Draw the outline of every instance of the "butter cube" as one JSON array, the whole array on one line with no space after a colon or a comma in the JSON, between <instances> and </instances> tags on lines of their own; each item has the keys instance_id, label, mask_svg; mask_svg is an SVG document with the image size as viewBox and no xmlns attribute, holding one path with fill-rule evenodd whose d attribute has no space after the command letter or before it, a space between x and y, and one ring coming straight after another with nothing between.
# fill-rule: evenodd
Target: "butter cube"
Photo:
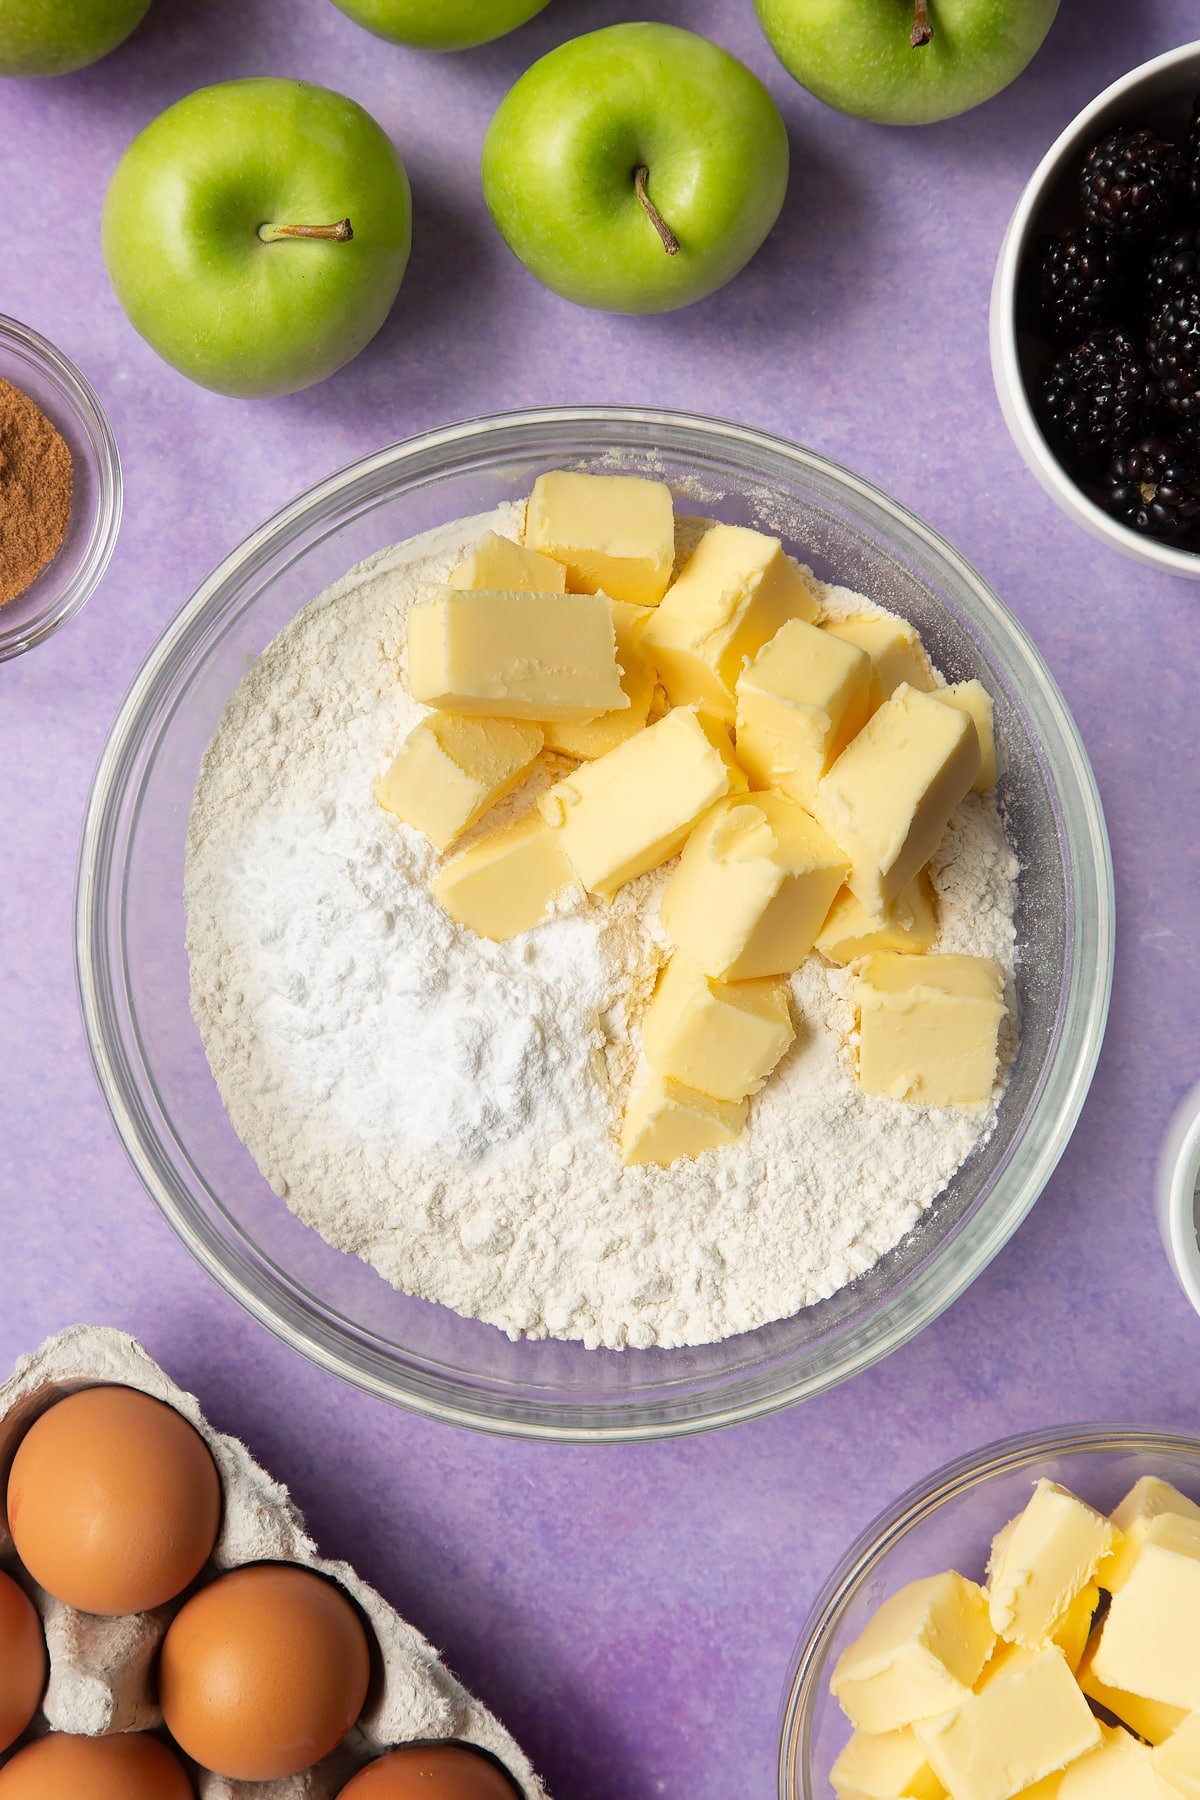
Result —
<instances>
[{"instance_id":1,"label":"butter cube","mask_svg":"<svg viewBox=\"0 0 1200 1800\"><path fill-rule=\"evenodd\" d=\"M621 1158L626 1165L653 1163L665 1165L683 1157L695 1158L706 1151L734 1143L744 1128L748 1109L746 1100L733 1102L714 1099L671 1079L653 1076L632 1094L627 1107L621 1131Z\"/></svg>"},{"instance_id":2,"label":"butter cube","mask_svg":"<svg viewBox=\"0 0 1200 1800\"><path fill-rule=\"evenodd\" d=\"M908 956L882 952L867 957L855 986L858 1034L858 1081L864 1092L928 1106L982 1105L991 1099L998 1063L998 1033L1005 1014L1000 968L988 959L954 955Z\"/></svg>"},{"instance_id":3,"label":"butter cube","mask_svg":"<svg viewBox=\"0 0 1200 1800\"><path fill-rule=\"evenodd\" d=\"M1076 1597L1052 1632L1050 1641L1060 1649L1073 1673L1078 1670L1090 1638L1093 1621L1101 1598L1099 1587L1093 1580Z\"/></svg>"},{"instance_id":4,"label":"butter cube","mask_svg":"<svg viewBox=\"0 0 1200 1800\"><path fill-rule=\"evenodd\" d=\"M856 1731L837 1758L830 1772L830 1781L839 1800L943 1800L946 1791L930 1766L925 1751L910 1726L896 1731L877 1735Z\"/></svg>"},{"instance_id":5,"label":"butter cube","mask_svg":"<svg viewBox=\"0 0 1200 1800\"><path fill-rule=\"evenodd\" d=\"M623 884L660 865L677 853L695 823L718 799L745 786L745 778L735 764L727 735L688 708L670 713L623 744L573 772L542 796L538 805L581 881L590 891L609 897Z\"/></svg>"},{"instance_id":6,"label":"butter cube","mask_svg":"<svg viewBox=\"0 0 1200 1800\"><path fill-rule=\"evenodd\" d=\"M974 791L985 792L995 787L998 777L998 765L994 725L994 706L992 698L979 680L973 679L932 690L934 697L968 714L974 722L979 740L981 753L981 767L974 783Z\"/></svg>"},{"instance_id":7,"label":"butter cube","mask_svg":"<svg viewBox=\"0 0 1200 1800\"><path fill-rule=\"evenodd\" d=\"M664 892L661 907L662 923L683 955L706 974L729 982L792 972L808 955L847 869L836 846L801 806L778 795L759 793L728 801L714 809L692 834Z\"/></svg>"},{"instance_id":8,"label":"butter cube","mask_svg":"<svg viewBox=\"0 0 1200 1800\"><path fill-rule=\"evenodd\" d=\"M1154 1753L1122 1729L1101 1724L1101 1743L1070 1765L1064 1771L1058 1792L1059 1800L1168 1800L1169 1793L1160 1782L1154 1766Z\"/></svg>"},{"instance_id":9,"label":"butter cube","mask_svg":"<svg viewBox=\"0 0 1200 1800\"><path fill-rule=\"evenodd\" d=\"M1120 1590L1114 1596L1092 1660L1096 1677L1108 1686L1192 1711L1200 1711L1200 1522L1164 1512L1148 1523L1141 1548Z\"/></svg>"},{"instance_id":10,"label":"butter cube","mask_svg":"<svg viewBox=\"0 0 1200 1800\"><path fill-rule=\"evenodd\" d=\"M673 502L669 488L661 482L626 476L607 476L557 471L539 477L528 502L524 543L565 566L568 586L575 592L606 593L611 599L652 606L660 601L671 579L675 555Z\"/></svg>"},{"instance_id":11,"label":"butter cube","mask_svg":"<svg viewBox=\"0 0 1200 1800\"><path fill-rule=\"evenodd\" d=\"M1081 1594L1091 1585L1098 1567L1118 1536L1110 1521L1061 1486L1044 1479L1037 1481L1031 1500L1000 1541L990 1579L989 1609L992 1625L999 1636L1035 1650L1052 1641ZM1078 1650L1081 1656L1087 1635L1086 1627Z\"/></svg>"},{"instance_id":12,"label":"butter cube","mask_svg":"<svg viewBox=\"0 0 1200 1800\"><path fill-rule=\"evenodd\" d=\"M858 1638L840 1657L831 1678L831 1690L857 1730L877 1734L891 1732L944 1712L967 1699L996 1642L982 1588L950 1570L912 1582L882 1602Z\"/></svg>"},{"instance_id":13,"label":"butter cube","mask_svg":"<svg viewBox=\"0 0 1200 1800\"><path fill-rule=\"evenodd\" d=\"M480 542L450 574L447 585L455 589L477 589L497 591L539 591L563 593L567 575L561 564L493 531L487 531Z\"/></svg>"},{"instance_id":14,"label":"butter cube","mask_svg":"<svg viewBox=\"0 0 1200 1800\"><path fill-rule=\"evenodd\" d=\"M869 656L872 666L870 705L874 711L904 683L923 692L933 692L938 685L917 630L906 621L887 612L868 610L843 619L826 621L822 628L836 638L861 650Z\"/></svg>"},{"instance_id":15,"label":"butter cube","mask_svg":"<svg viewBox=\"0 0 1200 1800\"><path fill-rule=\"evenodd\" d=\"M780 540L742 527L716 525L709 529L666 594L642 640L674 705L695 704L722 722L733 726L736 715L735 685L745 660L755 656L790 619L813 621L819 609L812 588L783 551Z\"/></svg>"},{"instance_id":16,"label":"butter cube","mask_svg":"<svg viewBox=\"0 0 1200 1800\"><path fill-rule=\"evenodd\" d=\"M1177 1794L1188 1800L1200 1800L1200 1711L1185 1718L1176 1729L1152 1754L1152 1765L1157 1775L1166 1786L1166 1792L1160 1800L1169 1800L1169 1796Z\"/></svg>"},{"instance_id":17,"label":"butter cube","mask_svg":"<svg viewBox=\"0 0 1200 1800\"><path fill-rule=\"evenodd\" d=\"M604 596L510 591L437 589L410 610L408 635L409 685L413 698L454 713L535 720L586 720L630 704L621 688L611 610Z\"/></svg>"},{"instance_id":18,"label":"butter cube","mask_svg":"<svg viewBox=\"0 0 1200 1800\"><path fill-rule=\"evenodd\" d=\"M472 718L434 712L421 721L409 734L375 792L381 806L423 833L442 851L520 781L534 763L542 747L543 735L538 726L505 719Z\"/></svg>"},{"instance_id":19,"label":"butter cube","mask_svg":"<svg viewBox=\"0 0 1200 1800\"><path fill-rule=\"evenodd\" d=\"M1093 1665L1095 1652L1099 1644L1102 1627L1096 1627L1093 1631L1083 1657L1077 1669L1076 1678L1083 1693L1150 1744L1157 1745L1169 1738L1189 1715L1186 1709L1175 1707L1107 1686L1097 1678Z\"/></svg>"},{"instance_id":20,"label":"butter cube","mask_svg":"<svg viewBox=\"0 0 1200 1800\"><path fill-rule=\"evenodd\" d=\"M977 1694L970 1695L954 1710L916 1723L916 1732L937 1775L956 1800L1007 1800L1059 1772L1100 1742L1100 1730L1060 1651L1052 1646L1014 1665Z\"/></svg>"},{"instance_id":21,"label":"butter cube","mask_svg":"<svg viewBox=\"0 0 1200 1800\"><path fill-rule=\"evenodd\" d=\"M982 762L977 734L970 716L904 684L881 706L819 784L815 815L852 862L848 884L866 911L881 919L936 851L952 812L969 792Z\"/></svg>"},{"instance_id":22,"label":"butter cube","mask_svg":"<svg viewBox=\"0 0 1200 1800\"><path fill-rule=\"evenodd\" d=\"M794 1039L787 982L776 978L726 983L705 976L677 955L664 968L643 1019L643 1043L647 1061L655 1072L719 1100L740 1101L760 1089Z\"/></svg>"},{"instance_id":23,"label":"butter cube","mask_svg":"<svg viewBox=\"0 0 1200 1800\"><path fill-rule=\"evenodd\" d=\"M869 719L871 662L863 651L832 636L801 618L790 619L742 670L736 681L736 738L738 758L754 785L779 791L812 809L821 777Z\"/></svg>"},{"instance_id":24,"label":"butter cube","mask_svg":"<svg viewBox=\"0 0 1200 1800\"><path fill-rule=\"evenodd\" d=\"M919 954L928 951L936 941L938 929L935 894L927 872L922 871L899 896L882 921L872 918L847 886L840 890L816 940L815 948L831 962L842 967L879 949L902 954Z\"/></svg>"},{"instance_id":25,"label":"butter cube","mask_svg":"<svg viewBox=\"0 0 1200 1800\"><path fill-rule=\"evenodd\" d=\"M483 838L445 865L433 879L432 891L452 919L485 938L503 941L532 928L541 920L556 893L573 883L573 874L556 838L535 810Z\"/></svg>"},{"instance_id":26,"label":"butter cube","mask_svg":"<svg viewBox=\"0 0 1200 1800\"><path fill-rule=\"evenodd\" d=\"M1154 1518L1167 1513L1200 1521L1200 1507L1171 1484L1158 1477L1147 1476L1139 1479L1113 1512L1112 1520L1120 1535L1112 1551L1104 1561L1097 1575L1098 1583L1112 1594L1118 1591L1128 1577L1143 1543L1150 1523Z\"/></svg>"},{"instance_id":27,"label":"butter cube","mask_svg":"<svg viewBox=\"0 0 1200 1800\"><path fill-rule=\"evenodd\" d=\"M547 748L588 761L602 755L645 728L655 692L656 678L654 668L641 649L640 638L652 609L615 600L611 605L622 690L629 702L625 709L608 713L586 723L546 722L545 739Z\"/></svg>"}]
</instances>

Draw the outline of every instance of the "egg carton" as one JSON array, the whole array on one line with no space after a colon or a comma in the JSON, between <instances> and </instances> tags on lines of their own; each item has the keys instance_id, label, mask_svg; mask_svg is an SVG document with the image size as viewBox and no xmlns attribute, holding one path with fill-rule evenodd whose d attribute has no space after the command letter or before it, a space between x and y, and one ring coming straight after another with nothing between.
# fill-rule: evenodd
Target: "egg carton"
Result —
<instances>
[{"instance_id":1,"label":"egg carton","mask_svg":"<svg viewBox=\"0 0 1200 1800\"><path fill-rule=\"evenodd\" d=\"M243 1782L192 1769L200 1800L331 1800L356 1771L383 1751L407 1742L457 1739L491 1752L510 1772L524 1800L547 1800L530 1763L502 1725L451 1676L430 1644L345 1563L321 1559L286 1488L272 1479L240 1442L209 1427L194 1396L180 1390L134 1339L112 1328L77 1326L64 1330L21 1361L0 1389L0 1494L4 1489L17 1445L34 1420L57 1399L88 1386L117 1384L135 1388L173 1407L201 1433L219 1470L224 1498L220 1536L201 1580L252 1562L293 1562L332 1579L356 1602L373 1635L372 1679L366 1705L351 1735L329 1757L301 1776L273 1781ZM114 1618L80 1614L33 1585L18 1565L4 1509L0 1505L0 1568L16 1575L36 1603L44 1624L51 1673L41 1715L34 1728L95 1736L158 1729L163 1721L156 1695L155 1662L163 1637L182 1601L143 1614Z\"/></svg>"}]
</instances>

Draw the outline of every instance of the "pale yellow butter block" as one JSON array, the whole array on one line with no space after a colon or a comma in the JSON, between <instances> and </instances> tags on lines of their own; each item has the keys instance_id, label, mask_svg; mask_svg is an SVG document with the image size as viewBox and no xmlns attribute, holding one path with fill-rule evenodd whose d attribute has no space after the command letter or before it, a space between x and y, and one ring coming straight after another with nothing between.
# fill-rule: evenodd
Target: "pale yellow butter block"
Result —
<instances>
[{"instance_id":1,"label":"pale yellow butter block","mask_svg":"<svg viewBox=\"0 0 1200 1800\"><path fill-rule=\"evenodd\" d=\"M865 611L843 619L827 620L821 627L838 639L861 650L869 656L872 664L871 705L874 710L885 701L903 684L931 693L938 685L917 630L905 620L885 612Z\"/></svg>"},{"instance_id":2,"label":"pale yellow butter block","mask_svg":"<svg viewBox=\"0 0 1200 1800\"><path fill-rule=\"evenodd\" d=\"M981 766L978 736L970 716L904 684L877 711L820 782L814 814L852 862L848 883L865 910L881 919L936 851L951 815L972 787Z\"/></svg>"},{"instance_id":3,"label":"pale yellow butter block","mask_svg":"<svg viewBox=\"0 0 1200 1800\"><path fill-rule=\"evenodd\" d=\"M1158 1477L1147 1476L1139 1479L1110 1516L1121 1534L1117 1543L1098 1571L1097 1580L1110 1594L1116 1592L1124 1583L1135 1562L1151 1521L1165 1512L1200 1521L1200 1506L1171 1484Z\"/></svg>"},{"instance_id":4,"label":"pale yellow butter block","mask_svg":"<svg viewBox=\"0 0 1200 1800\"><path fill-rule=\"evenodd\" d=\"M1092 1585L1097 1569L1119 1536L1109 1520L1059 1485L1042 1478L1036 1483L1032 1497L993 1550L989 1592L990 1619L999 1637L1036 1649L1050 1643L1081 1594ZM1075 1665L1082 1654L1088 1632L1084 1628Z\"/></svg>"},{"instance_id":5,"label":"pale yellow butter block","mask_svg":"<svg viewBox=\"0 0 1200 1800\"><path fill-rule=\"evenodd\" d=\"M830 1770L830 1781L839 1800L943 1800L945 1789L930 1766L925 1751L910 1726L896 1731L877 1735L855 1731Z\"/></svg>"},{"instance_id":6,"label":"pale yellow butter block","mask_svg":"<svg viewBox=\"0 0 1200 1800\"><path fill-rule=\"evenodd\" d=\"M672 712L625 743L572 772L540 798L538 805L585 888L609 898L621 885L660 865L678 852L695 823L719 798L746 786L744 774L737 768L727 734L687 708Z\"/></svg>"},{"instance_id":7,"label":"pale yellow butter block","mask_svg":"<svg viewBox=\"0 0 1200 1800\"><path fill-rule=\"evenodd\" d=\"M442 852L524 777L542 749L543 735L539 726L506 719L475 718L435 712L422 720L409 734L375 792L380 804L406 823L422 831Z\"/></svg>"},{"instance_id":8,"label":"pale yellow butter block","mask_svg":"<svg viewBox=\"0 0 1200 1800\"><path fill-rule=\"evenodd\" d=\"M1120 1590L1114 1596L1091 1662L1097 1679L1109 1686L1192 1711L1200 1710L1200 1521L1163 1512L1148 1523L1140 1550Z\"/></svg>"},{"instance_id":9,"label":"pale yellow butter block","mask_svg":"<svg viewBox=\"0 0 1200 1800\"><path fill-rule=\"evenodd\" d=\"M1097 1678L1092 1664L1100 1639L1102 1627L1095 1627L1076 1672L1076 1678L1084 1694L1152 1745L1160 1744L1173 1734L1188 1716L1187 1709L1175 1707L1110 1687Z\"/></svg>"},{"instance_id":10,"label":"pale yellow butter block","mask_svg":"<svg viewBox=\"0 0 1200 1800\"><path fill-rule=\"evenodd\" d=\"M981 767L974 783L974 791L987 792L995 786L998 778L998 765L994 721L994 704L991 696L977 678L932 690L934 697L968 714L974 722L981 749Z\"/></svg>"},{"instance_id":11,"label":"pale yellow butter block","mask_svg":"<svg viewBox=\"0 0 1200 1800\"><path fill-rule=\"evenodd\" d=\"M1180 1795L1185 1800L1200 1800L1200 1711L1186 1716L1177 1727L1152 1753L1152 1763L1156 1773L1166 1786L1166 1792L1160 1800L1169 1800L1169 1796Z\"/></svg>"},{"instance_id":12,"label":"pale yellow butter block","mask_svg":"<svg viewBox=\"0 0 1200 1800\"><path fill-rule=\"evenodd\" d=\"M652 609L614 600L611 604L622 690L630 703L625 709L608 713L586 723L545 722L546 748L586 760L603 755L645 727L655 693L656 679L654 668L641 649L640 638Z\"/></svg>"},{"instance_id":13,"label":"pale yellow butter block","mask_svg":"<svg viewBox=\"0 0 1200 1800\"><path fill-rule=\"evenodd\" d=\"M665 1165L684 1157L693 1158L736 1141L746 1124L747 1101L731 1102L712 1098L673 1080L652 1076L631 1095L621 1129L621 1155L625 1165L652 1163Z\"/></svg>"},{"instance_id":14,"label":"pale yellow butter block","mask_svg":"<svg viewBox=\"0 0 1200 1800\"><path fill-rule=\"evenodd\" d=\"M793 1041L795 1032L791 1016L788 983L778 977L725 984L704 975L678 955L664 967L643 1019L643 1046L649 1066L659 1074L720 1100L739 1101L760 1090Z\"/></svg>"},{"instance_id":15,"label":"pale yellow butter block","mask_svg":"<svg viewBox=\"0 0 1200 1800\"><path fill-rule=\"evenodd\" d=\"M695 704L722 722L733 726L736 715L735 684L746 660L755 656L789 619L815 620L819 608L813 589L784 552L780 540L742 527L716 525L708 530L663 599L642 640L674 705Z\"/></svg>"},{"instance_id":16,"label":"pale yellow butter block","mask_svg":"<svg viewBox=\"0 0 1200 1800\"><path fill-rule=\"evenodd\" d=\"M574 882L574 875L555 837L535 810L515 822L487 835L444 866L433 880L431 889L450 917L482 937L503 941L532 928L543 918L554 895Z\"/></svg>"},{"instance_id":17,"label":"pale yellow butter block","mask_svg":"<svg viewBox=\"0 0 1200 1800\"><path fill-rule=\"evenodd\" d=\"M674 512L670 488L660 482L635 477L557 471L540 476L528 501L524 536L526 545L563 564L571 590L590 593L603 592L612 599L653 606L660 601L672 577L675 554Z\"/></svg>"},{"instance_id":18,"label":"pale yellow butter block","mask_svg":"<svg viewBox=\"0 0 1200 1800\"><path fill-rule=\"evenodd\" d=\"M1065 1768L1058 1792L1059 1800L1168 1800L1168 1792L1160 1782L1154 1766L1154 1753L1123 1729L1101 1724L1101 1743Z\"/></svg>"},{"instance_id":19,"label":"pale yellow butter block","mask_svg":"<svg viewBox=\"0 0 1200 1800\"><path fill-rule=\"evenodd\" d=\"M611 609L605 596L504 591L435 589L410 611L408 637L409 685L412 697L427 704L456 713L533 720L585 720L630 705L621 687Z\"/></svg>"},{"instance_id":20,"label":"pale yellow butter block","mask_svg":"<svg viewBox=\"0 0 1200 1800\"><path fill-rule=\"evenodd\" d=\"M970 1691L994 1648L996 1638L988 1617L986 1597L979 1586L951 1570L910 1583L882 1603L857 1639L839 1658L829 1686L857 1730L878 1734L894 1731L947 1711L970 1697Z\"/></svg>"},{"instance_id":21,"label":"pale yellow butter block","mask_svg":"<svg viewBox=\"0 0 1200 1800\"><path fill-rule=\"evenodd\" d=\"M938 926L935 892L927 871L922 871L898 897L881 922L866 911L848 887L842 887L816 939L815 948L836 965L842 966L880 949L901 954L921 954L931 949L937 938Z\"/></svg>"},{"instance_id":22,"label":"pale yellow butter block","mask_svg":"<svg viewBox=\"0 0 1200 1800\"><path fill-rule=\"evenodd\" d=\"M743 669L736 680L736 739L738 759L756 787L774 789L812 808L820 779L870 717L871 662L866 653L801 618L789 620Z\"/></svg>"},{"instance_id":23,"label":"pale yellow butter block","mask_svg":"<svg viewBox=\"0 0 1200 1800\"><path fill-rule=\"evenodd\" d=\"M561 564L498 533L489 531L448 577L447 585L456 589L479 589L497 591L530 591L563 593L566 583L566 572Z\"/></svg>"},{"instance_id":24,"label":"pale yellow butter block","mask_svg":"<svg viewBox=\"0 0 1200 1800\"><path fill-rule=\"evenodd\" d=\"M1054 1629L1050 1641L1060 1649L1073 1673L1078 1670L1090 1638L1094 1618L1101 1599L1099 1586L1093 1580L1075 1598Z\"/></svg>"},{"instance_id":25,"label":"pale yellow butter block","mask_svg":"<svg viewBox=\"0 0 1200 1800\"><path fill-rule=\"evenodd\" d=\"M858 1031L858 1079L863 1092L929 1106L983 1105L991 1098L997 1072L999 1030L1005 1015L1001 971L991 960L959 955L909 956L880 951L865 959L854 988Z\"/></svg>"},{"instance_id":26,"label":"pale yellow butter block","mask_svg":"<svg viewBox=\"0 0 1200 1800\"><path fill-rule=\"evenodd\" d=\"M916 1732L937 1775L956 1800L1008 1800L1062 1770L1100 1742L1100 1730L1060 1651L1052 1646L1018 1662L950 1712L915 1723Z\"/></svg>"},{"instance_id":27,"label":"pale yellow butter block","mask_svg":"<svg viewBox=\"0 0 1200 1800\"><path fill-rule=\"evenodd\" d=\"M730 800L713 810L691 835L664 892L660 915L665 929L689 962L715 978L732 981L793 972L808 955L846 872L846 863L837 847L801 806L778 795L758 793Z\"/></svg>"}]
</instances>

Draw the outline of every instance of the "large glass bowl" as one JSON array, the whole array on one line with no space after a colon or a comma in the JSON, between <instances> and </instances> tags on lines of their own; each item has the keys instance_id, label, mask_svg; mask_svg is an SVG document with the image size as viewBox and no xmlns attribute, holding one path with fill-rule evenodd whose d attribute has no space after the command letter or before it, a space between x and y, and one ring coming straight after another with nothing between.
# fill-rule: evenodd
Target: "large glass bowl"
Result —
<instances>
[{"instance_id":1,"label":"large glass bowl","mask_svg":"<svg viewBox=\"0 0 1200 1800\"><path fill-rule=\"evenodd\" d=\"M970 566L928 527L870 485L812 453L742 427L673 413L592 407L511 414L455 425L393 446L338 473L282 510L215 569L168 628L129 691L100 762L85 824L77 894L77 962L84 1017L96 1071L126 1148L149 1191L202 1265L252 1314L322 1366L383 1397L439 1418L507 1433L592 1440L673 1435L746 1418L814 1394L888 1354L936 1316L970 1284L1036 1201L1067 1142L1093 1073L1108 1005L1113 947L1112 873L1103 818L1088 760L1062 698L1024 631ZM189 1011L182 886L187 814L201 756L243 671L308 599L380 546L526 493L539 471L567 464L656 473L676 487L682 508L777 530L816 567L911 617L949 678L981 677L994 696L1008 774L1004 800L1010 837L1024 867L1018 914L1022 1039L994 1135L906 1239L851 1287L790 1319L700 1350L598 1352L559 1342L512 1342L496 1329L393 1291L375 1272L298 1223L260 1175L226 1118Z\"/></svg>"},{"instance_id":2,"label":"large glass bowl","mask_svg":"<svg viewBox=\"0 0 1200 1800\"><path fill-rule=\"evenodd\" d=\"M1038 1477L1057 1481L1103 1512L1112 1510L1140 1476L1158 1475L1200 1502L1200 1438L1121 1426L1093 1425L1012 1437L950 1464L910 1490L869 1526L837 1566L814 1604L794 1656L784 1696L778 1774L778 1800L834 1800L829 1776L834 1760L850 1734L850 1726L829 1690L829 1679L842 1652L853 1643L883 1600L912 1580L952 1568L973 1579L982 1580L993 1535L1024 1506Z\"/></svg>"}]
</instances>

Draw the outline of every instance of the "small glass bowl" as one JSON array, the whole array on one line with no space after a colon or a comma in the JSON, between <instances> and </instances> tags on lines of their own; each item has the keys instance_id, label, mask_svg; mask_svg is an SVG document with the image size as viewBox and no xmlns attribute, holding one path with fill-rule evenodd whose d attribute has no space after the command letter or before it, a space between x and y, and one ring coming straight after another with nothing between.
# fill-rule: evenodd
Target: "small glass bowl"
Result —
<instances>
[{"instance_id":1,"label":"small glass bowl","mask_svg":"<svg viewBox=\"0 0 1200 1800\"><path fill-rule=\"evenodd\" d=\"M973 1579L982 1579L993 1535L1024 1506L1039 1476L1060 1483L1102 1511L1110 1511L1141 1476L1159 1476L1200 1501L1200 1438L1142 1428L1097 1424L1010 1437L949 1464L909 1490L873 1522L847 1552L815 1600L794 1656L783 1698L778 1773L778 1800L834 1800L828 1774L851 1729L829 1689L829 1679L840 1655L857 1638L882 1601L912 1580L952 1568Z\"/></svg>"},{"instance_id":2,"label":"small glass bowl","mask_svg":"<svg viewBox=\"0 0 1200 1800\"><path fill-rule=\"evenodd\" d=\"M72 362L36 331L0 314L0 378L25 392L65 438L74 461L72 508L67 537L57 556L24 593L0 608L0 662L17 656L43 642L82 609L101 579L115 546L122 512L122 480L119 456L109 422L92 388Z\"/></svg>"}]
</instances>

